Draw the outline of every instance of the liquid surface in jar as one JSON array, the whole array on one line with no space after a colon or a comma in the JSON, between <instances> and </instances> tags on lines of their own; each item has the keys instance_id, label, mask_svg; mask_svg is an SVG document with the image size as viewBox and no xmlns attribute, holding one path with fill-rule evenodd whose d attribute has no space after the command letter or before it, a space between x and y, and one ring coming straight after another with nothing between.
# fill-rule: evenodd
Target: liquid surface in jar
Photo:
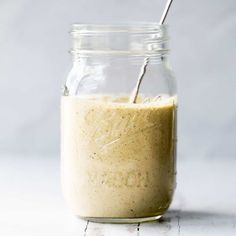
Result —
<instances>
[{"instance_id":1,"label":"liquid surface in jar","mask_svg":"<svg viewBox=\"0 0 236 236\"><path fill-rule=\"evenodd\" d=\"M165 98L148 103L143 103L140 97L137 104L128 104L128 97L113 98L108 96L94 96L83 98L64 96L61 101L61 124L62 138L61 142L62 168L62 182L64 195L68 203L76 214L83 217L112 217L116 218L139 217L147 217L161 214L169 207L175 186L175 165L176 107L174 98Z\"/></svg>"}]
</instances>

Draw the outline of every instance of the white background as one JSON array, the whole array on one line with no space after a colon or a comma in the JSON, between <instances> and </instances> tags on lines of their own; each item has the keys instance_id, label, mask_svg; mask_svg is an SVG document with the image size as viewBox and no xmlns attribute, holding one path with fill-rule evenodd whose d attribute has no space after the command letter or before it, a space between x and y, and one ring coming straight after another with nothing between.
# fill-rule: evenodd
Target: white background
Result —
<instances>
[{"instance_id":1,"label":"white background","mask_svg":"<svg viewBox=\"0 0 236 236\"><path fill-rule=\"evenodd\" d=\"M30 0L0 0L0 118L0 154L59 156L59 116L60 88L66 77L71 65L71 59L68 51L71 46L69 31L72 23L108 23L126 21L158 21L165 4L164 0L49 0L34 1ZM168 21L171 39L170 43L171 51L170 59L178 81L179 104L178 131L179 140L178 147L179 158L216 159L234 158L236 154L235 142L236 138L236 72L236 13L236 0L200 0L196 1L182 0L175 0L168 17Z\"/></svg>"}]
</instances>

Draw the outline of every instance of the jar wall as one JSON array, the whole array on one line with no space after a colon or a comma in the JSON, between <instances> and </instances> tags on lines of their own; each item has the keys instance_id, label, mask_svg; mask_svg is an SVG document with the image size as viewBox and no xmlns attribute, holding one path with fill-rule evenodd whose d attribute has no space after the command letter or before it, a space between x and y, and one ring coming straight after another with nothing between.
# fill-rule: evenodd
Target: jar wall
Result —
<instances>
[{"instance_id":1,"label":"jar wall","mask_svg":"<svg viewBox=\"0 0 236 236\"><path fill-rule=\"evenodd\" d=\"M86 94L114 94L118 95L123 94L129 95L137 82L138 77L145 57L140 57L118 56L114 57L104 56L94 56L91 58L81 58L75 62L67 80L66 85L70 92L70 95L78 96ZM149 63L145 74L145 78L141 84L140 93L146 96L155 96L159 94L165 94L171 96L176 96L176 83L171 69L167 65L166 59L162 62L160 58L152 58Z\"/></svg>"}]
</instances>

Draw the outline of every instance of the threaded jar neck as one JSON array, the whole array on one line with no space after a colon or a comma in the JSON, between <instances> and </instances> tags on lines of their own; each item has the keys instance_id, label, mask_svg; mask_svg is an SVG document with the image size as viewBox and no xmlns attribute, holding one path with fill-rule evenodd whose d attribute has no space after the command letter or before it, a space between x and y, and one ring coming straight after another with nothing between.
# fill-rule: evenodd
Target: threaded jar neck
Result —
<instances>
[{"instance_id":1,"label":"threaded jar neck","mask_svg":"<svg viewBox=\"0 0 236 236\"><path fill-rule=\"evenodd\" d=\"M114 55L119 54L134 56L141 56L158 57L165 56L168 52L167 44L168 42L167 29L167 25L160 25L157 23L136 23L134 24L119 24L115 25L73 24L71 33L73 40L73 48L71 51L76 59L78 55L81 56L88 56L91 54L95 54Z\"/></svg>"}]
</instances>

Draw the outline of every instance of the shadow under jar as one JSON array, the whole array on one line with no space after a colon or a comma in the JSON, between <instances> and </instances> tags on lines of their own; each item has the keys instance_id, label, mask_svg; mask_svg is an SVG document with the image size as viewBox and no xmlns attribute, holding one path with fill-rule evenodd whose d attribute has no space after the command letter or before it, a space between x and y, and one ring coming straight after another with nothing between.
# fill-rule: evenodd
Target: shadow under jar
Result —
<instances>
[{"instance_id":1,"label":"shadow under jar","mask_svg":"<svg viewBox=\"0 0 236 236\"><path fill-rule=\"evenodd\" d=\"M176 83L167 60L168 51L167 44L168 39L166 26L155 23L137 23L139 24L116 25L91 25L75 24L72 31L73 41L73 66L66 81L61 101L61 170L63 191L66 201L75 214L82 218L93 221L100 222L129 223L141 222L160 218L168 208L171 202L176 183L176 110L177 106L176 93ZM140 89L136 103L129 103L129 97L136 84L139 73L145 58L150 58Z\"/></svg>"}]
</instances>

